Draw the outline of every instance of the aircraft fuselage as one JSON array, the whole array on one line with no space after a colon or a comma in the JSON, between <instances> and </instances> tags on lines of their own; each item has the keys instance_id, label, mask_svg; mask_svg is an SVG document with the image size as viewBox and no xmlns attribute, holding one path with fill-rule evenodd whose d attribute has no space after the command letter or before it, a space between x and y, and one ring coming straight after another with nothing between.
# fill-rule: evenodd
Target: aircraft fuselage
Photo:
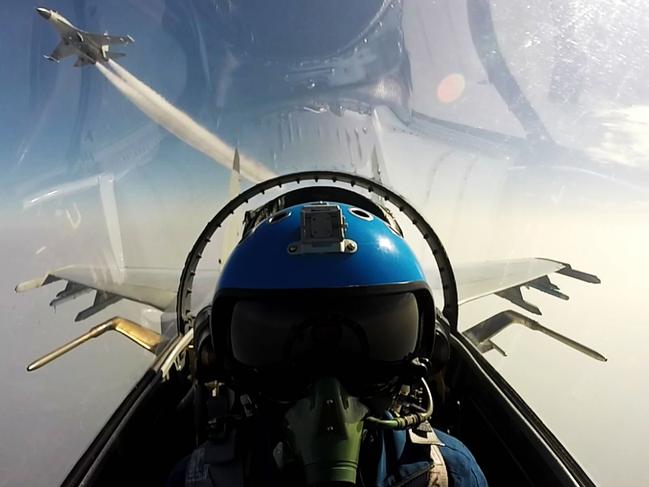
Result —
<instances>
[{"instance_id":1,"label":"aircraft fuselage","mask_svg":"<svg viewBox=\"0 0 649 487\"><path fill-rule=\"evenodd\" d=\"M107 46L102 46L95 42L88 36L83 35L87 33L76 27L58 12L42 8L36 8L37 12L51 24L61 37L61 41L67 46L74 48L77 54L88 62L93 64L99 61L104 62L108 62L107 50Z\"/></svg>"},{"instance_id":2,"label":"aircraft fuselage","mask_svg":"<svg viewBox=\"0 0 649 487\"><path fill-rule=\"evenodd\" d=\"M60 36L61 41L53 53L44 57L57 63L61 59L71 55L77 55L78 59L75 66L105 62L112 58L124 56L120 53L109 52L109 44L127 44L133 42L133 38L127 35L123 36L111 36L107 34L95 34L84 31L76 27L62 15L55 11L42 7L36 8L38 14L50 23Z\"/></svg>"}]
</instances>

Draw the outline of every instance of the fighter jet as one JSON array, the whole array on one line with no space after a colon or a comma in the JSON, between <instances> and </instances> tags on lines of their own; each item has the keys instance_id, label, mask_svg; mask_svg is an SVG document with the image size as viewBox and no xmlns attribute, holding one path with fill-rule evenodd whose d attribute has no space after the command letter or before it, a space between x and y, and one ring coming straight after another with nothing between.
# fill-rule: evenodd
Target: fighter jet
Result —
<instances>
[{"instance_id":1,"label":"fighter jet","mask_svg":"<svg viewBox=\"0 0 649 487\"><path fill-rule=\"evenodd\" d=\"M57 11L41 7L35 8L38 14L51 23L61 38L60 42L51 54L43 56L48 60L58 62L62 59L72 55L79 56L73 66L78 67L98 62L102 62L126 56L122 53L109 51L109 46L116 44L126 44L133 43L134 39L129 35L121 36L114 36L106 34L98 34L86 32L76 27Z\"/></svg>"}]
</instances>

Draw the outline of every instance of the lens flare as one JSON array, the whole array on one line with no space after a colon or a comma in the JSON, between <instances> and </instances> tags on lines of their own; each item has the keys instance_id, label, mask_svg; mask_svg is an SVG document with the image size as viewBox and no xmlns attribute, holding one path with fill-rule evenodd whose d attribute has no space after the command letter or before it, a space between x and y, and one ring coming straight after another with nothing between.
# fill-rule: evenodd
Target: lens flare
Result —
<instances>
[{"instance_id":1,"label":"lens flare","mask_svg":"<svg viewBox=\"0 0 649 487\"><path fill-rule=\"evenodd\" d=\"M464 76L458 73L453 73L442 79L438 85L437 90L437 99L443 103L452 103L459 99L463 93L466 85Z\"/></svg>"}]
</instances>

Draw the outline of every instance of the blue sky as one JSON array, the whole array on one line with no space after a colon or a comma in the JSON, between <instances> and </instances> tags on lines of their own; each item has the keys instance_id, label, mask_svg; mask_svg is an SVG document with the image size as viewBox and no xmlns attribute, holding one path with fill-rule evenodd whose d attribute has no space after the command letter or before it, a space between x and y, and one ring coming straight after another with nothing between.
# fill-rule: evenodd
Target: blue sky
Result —
<instances>
[{"instance_id":1,"label":"blue sky","mask_svg":"<svg viewBox=\"0 0 649 487\"><path fill-rule=\"evenodd\" d=\"M154 172L143 169L145 178L155 174L159 183L176 179L187 172L175 173L172 164L211 164L208 158L182 143L152 122L113 88L94 67L73 68L74 56L63 60L58 64L49 62L41 56L51 53L59 40L53 28L34 12L33 5L17 1L1 3L0 14L11 19L0 34L0 65L2 69L0 86L0 159L3 169L0 185L4 204L13 198L19 199L41 188L108 170L119 173L135 165L155 164ZM136 2L102 2L101 9L96 8L99 2L46 2L44 6L59 10L73 23L88 31L134 35L136 44L118 47L128 55L122 63L173 103L200 120L204 114L200 100L200 91L186 81L186 59L163 26L165 9L157 10L152 6L136 7ZM171 194L177 186L163 189Z\"/></svg>"}]
</instances>

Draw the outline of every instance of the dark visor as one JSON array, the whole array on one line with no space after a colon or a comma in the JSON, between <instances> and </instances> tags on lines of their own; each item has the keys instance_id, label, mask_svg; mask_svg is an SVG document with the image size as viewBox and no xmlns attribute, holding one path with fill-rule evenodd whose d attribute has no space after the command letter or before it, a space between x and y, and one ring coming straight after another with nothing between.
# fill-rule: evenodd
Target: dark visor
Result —
<instances>
[{"instance_id":1,"label":"dark visor","mask_svg":"<svg viewBox=\"0 0 649 487\"><path fill-rule=\"evenodd\" d=\"M231 323L231 345L233 357L242 365L256 368L316 364L320 367L326 367L327 363L379 362L384 363L397 363L409 357L417 348L420 324L419 312L415 295L410 293L319 301L298 302L294 299L282 299L240 300L234 306Z\"/></svg>"}]
</instances>

